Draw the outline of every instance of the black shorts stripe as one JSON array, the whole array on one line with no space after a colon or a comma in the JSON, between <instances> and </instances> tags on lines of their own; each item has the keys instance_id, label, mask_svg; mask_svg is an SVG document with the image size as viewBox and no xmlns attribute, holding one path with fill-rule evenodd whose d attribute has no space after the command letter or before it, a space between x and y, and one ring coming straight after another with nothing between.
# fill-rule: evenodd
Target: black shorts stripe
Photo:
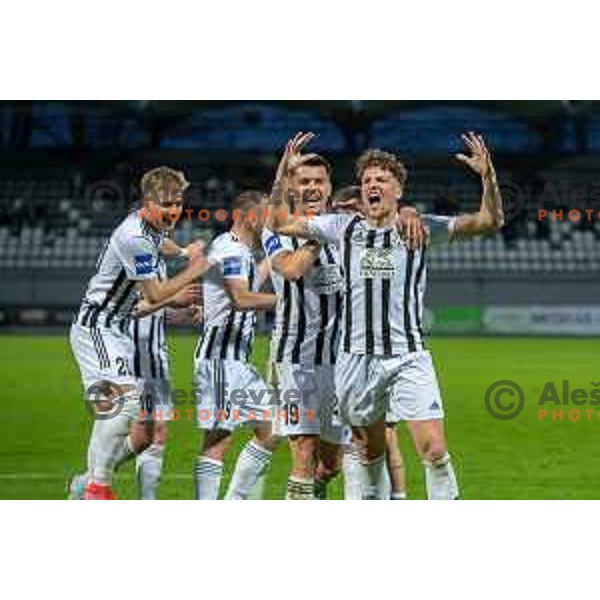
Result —
<instances>
[{"instance_id":1,"label":"black shorts stripe","mask_svg":"<svg viewBox=\"0 0 600 600\"><path fill-rule=\"evenodd\" d=\"M373 278L368 276L365 280L365 348L366 354L370 355L374 353L374 331L373 298ZM366 246L369 249L374 248L376 235L376 230L369 230L367 235Z\"/></svg>"},{"instance_id":2,"label":"black shorts stripe","mask_svg":"<svg viewBox=\"0 0 600 600\"><path fill-rule=\"evenodd\" d=\"M410 308L411 284L414 261L414 250L407 250L405 278L404 284L403 305L404 327L409 352L416 352L416 345L411 323Z\"/></svg>"},{"instance_id":3,"label":"black shorts stripe","mask_svg":"<svg viewBox=\"0 0 600 600\"><path fill-rule=\"evenodd\" d=\"M357 215L348 225L344 234L343 258L345 282L345 326L343 346L345 352L350 352L351 344L352 328L353 314L351 285L352 286L351 268L352 264L351 255L352 246L351 242L352 234L357 224L362 218Z\"/></svg>"},{"instance_id":4,"label":"black shorts stripe","mask_svg":"<svg viewBox=\"0 0 600 600\"><path fill-rule=\"evenodd\" d=\"M383 353L388 356L392 355L392 350L390 324L390 290L391 283L389 278L383 278L382 283L382 333ZM386 231L384 234L383 247L387 249L391 249L391 231Z\"/></svg>"},{"instance_id":5,"label":"black shorts stripe","mask_svg":"<svg viewBox=\"0 0 600 600\"><path fill-rule=\"evenodd\" d=\"M423 274L426 263L426 247L423 247L420 253L419 262L417 269L414 285L415 311L416 325L420 338L420 342L424 350L425 346L424 337L420 316L419 287Z\"/></svg>"},{"instance_id":6,"label":"black shorts stripe","mask_svg":"<svg viewBox=\"0 0 600 600\"><path fill-rule=\"evenodd\" d=\"M90 328L90 332L96 353L98 357L99 365L101 369L106 369L110 366L110 362L107 351L100 333L96 327Z\"/></svg>"},{"instance_id":7,"label":"black shorts stripe","mask_svg":"<svg viewBox=\"0 0 600 600\"><path fill-rule=\"evenodd\" d=\"M106 368L110 368L110 359L107 351L106 346L101 333L99 329L96 329L96 333L98 337L100 345L100 347L104 356L105 364Z\"/></svg>"}]
</instances>

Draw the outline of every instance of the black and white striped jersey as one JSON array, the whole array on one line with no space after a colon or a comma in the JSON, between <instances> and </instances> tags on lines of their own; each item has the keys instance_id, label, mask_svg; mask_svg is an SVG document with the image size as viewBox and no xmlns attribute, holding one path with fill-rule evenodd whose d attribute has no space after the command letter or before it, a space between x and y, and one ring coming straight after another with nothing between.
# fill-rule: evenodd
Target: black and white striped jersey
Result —
<instances>
[{"instance_id":1,"label":"black and white striped jersey","mask_svg":"<svg viewBox=\"0 0 600 600\"><path fill-rule=\"evenodd\" d=\"M376 228L369 225L364 217L345 214L319 216L309 221L309 229L315 238L323 242L335 243L340 247L344 279L344 308L342 320L342 350L353 354L391 356L414 352L424 348L422 325L423 317L423 301L426 284L426 248L417 251L409 250L395 228ZM450 240L455 218L423 214L422 221L430 233L429 244L435 244Z\"/></svg>"},{"instance_id":2,"label":"black and white striped jersey","mask_svg":"<svg viewBox=\"0 0 600 600\"><path fill-rule=\"evenodd\" d=\"M214 265L203 278L204 332L198 343L195 354L195 359L229 359L247 361L251 352L256 322L256 313L252 310L243 311L234 309L230 297L224 287L226 279L247 279L249 291L259 292L260 283L256 276L257 260L252 250L231 231L220 235L212 242L207 257Z\"/></svg>"},{"instance_id":3,"label":"black and white striped jersey","mask_svg":"<svg viewBox=\"0 0 600 600\"><path fill-rule=\"evenodd\" d=\"M139 296L135 286L137 281L159 277L161 258L159 252L164 236L150 227L136 211L129 214L114 231L105 246L97 261L95 274L89 282L83 299L78 318L80 325L92 327L119 327L124 333L129 325L130 316Z\"/></svg>"},{"instance_id":4,"label":"black and white striped jersey","mask_svg":"<svg viewBox=\"0 0 600 600\"><path fill-rule=\"evenodd\" d=\"M132 318L130 326L130 332L134 342L133 372L136 377L143 379L168 379L168 351L166 337L166 308L162 308L147 316L139 318ZM162 280L167 279L167 266L164 258L160 256L156 275Z\"/></svg>"},{"instance_id":5,"label":"black and white striped jersey","mask_svg":"<svg viewBox=\"0 0 600 600\"><path fill-rule=\"evenodd\" d=\"M339 260L339 253L335 244L325 244L312 268L305 276L294 281L287 280L275 270L271 269L271 279L277 296L276 315L271 344L271 359L277 362L290 362L294 364L317 365L327 365L335 363L339 341L342 311L342 276ZM279 235L265 228L262 234L263 247L268 258L272 259L285 252L293 252L302 246L306 241Z\"/></svg>"}]
</instances>

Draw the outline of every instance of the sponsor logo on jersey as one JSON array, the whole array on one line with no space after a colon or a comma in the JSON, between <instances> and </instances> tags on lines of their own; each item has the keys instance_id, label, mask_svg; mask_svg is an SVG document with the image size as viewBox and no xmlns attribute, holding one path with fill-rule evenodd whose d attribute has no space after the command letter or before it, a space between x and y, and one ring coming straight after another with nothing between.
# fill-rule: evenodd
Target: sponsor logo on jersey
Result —
<instances>
[{"instance_id":1,"label":"sponsor logo on jersey","mask_svg":"<svg viewBox=\"0 0 600 600\"><path fill-rule=\"evenodd\" d=\"M146 275L150 274L154 272L153 257L150 253L135 255L134 258L135 271L136 275Z\"/></svg>"},{"instance_id":2,"label":"sponsor logo on jersey","mask_svg":"<svg viewBox=\"0 0 600 600\"><path fill-rule=\"evenodd\" d=\"M242 259L239 257L233 257L229 258L226 258L223 263L223 272L224 276L232 276L241 275L242 267Z\"/></svg>"},{"instance_id":3,"label":"sponsor logo on jersey","mask_svg":"<svg viewBox=\"0 0 600 600\"><path fill-rule=\"evenodd\" d=\"M264 245L266 252L268 256L272 256L274 253L282 248L281 240L277 234L274 234L267 238Z\"/></svg>"},{"instance_id":4,"label":"sponsor logo on jersey","mask_svg":"<svg viewBox=\"0 0 600 600\"><path fill-rule=\"evenodd\" d=\"M328 264L313 268L309 273L307 277L309 285L314 288L317 293L322 294L331 294L340 290L342 285L342 275L339 266L335 264Z\"/></svg>"},{"instance_id":5,"label":"sponsor logo on jersey","mask_svg":"<svg viewBox=\"0 0 600 600\"><path fill-rule=\"evenodd\" d=\"M360 278L380 278L389 279L393 277L396 271L396 266L394 260L392 248L368 248L363 251L360 260Z\"/></svg>"}]
</instances>

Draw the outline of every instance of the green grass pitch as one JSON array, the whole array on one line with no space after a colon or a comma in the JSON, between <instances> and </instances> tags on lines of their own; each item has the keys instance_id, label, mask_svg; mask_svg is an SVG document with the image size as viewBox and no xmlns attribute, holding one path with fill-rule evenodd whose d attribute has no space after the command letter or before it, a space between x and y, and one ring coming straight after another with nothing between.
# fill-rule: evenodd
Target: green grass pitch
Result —
<instances>
[{"instance_id":1,"label":"green grass pitch","mask_svg":"<svg viewBox=\"0 0 600 600\"><path fill-rule=\"evenodd\" d=\"M576 406L537 405L546 381L554 381L560 393L563 379L569 379L571 388L593 389L592 382L599 382L597 339L548 338L451 338L437 338L430 341L445 402L449 443L465 499L567 499L600 497L600 487L595 476L599 469L596 451L600 430L599 406L580 406L580 420L570 420L567 412ZM79 376L65 336L0 335L1 408L0 431L0 499L65 499L64 483L69 474L83 470L90 418L82 403ZM189 499L193 497L192 464L200 438L192 423L185 418L169 425L169 442L160 497L164 499ZM495 380L515 380L525 392L525 409L513 420L492 419L484 404L485 391ZM195 339L190 335L176 335L170 339L174 385L188 391L191 387L191 360ZM404 427L400 427L401 445L406 461L409 498L425 498L422 473ZM289 462L289 452L284 445L276 452L267 483L267 498L283 498ZM131 464L118 473L115 489L124 499L136 497L136 484ZM248 433L239 432L225 470L224 490L229 479L235 458ZM265 369L268 341L261 337L255 346L254 359L261 370ZM539 408L563 410L563 420L538 419ZM342 487L339 477L331 487L331 497L340 499Z\"/></svg>"}]
</instances>

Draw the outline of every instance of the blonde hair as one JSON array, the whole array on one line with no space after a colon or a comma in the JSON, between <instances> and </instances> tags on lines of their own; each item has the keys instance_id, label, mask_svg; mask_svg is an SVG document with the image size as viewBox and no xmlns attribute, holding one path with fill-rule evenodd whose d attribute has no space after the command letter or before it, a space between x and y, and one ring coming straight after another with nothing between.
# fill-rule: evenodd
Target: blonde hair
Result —
<instances>
[{"instance_id":1,"label":"blonde hair","mask_svg":"<svg viewBox=\"0 0 600 600\"><path fill-rule=\"evenodd\" d=\"M144 198L150 195L154 195L162 187L166 185L173 184L181 189L181 191L185 191L190 185L182 171L178 171L172 168L165 166L160 166L146 172L142 177L140 183L141 193Z\"/></svg>"}]
</instances>

